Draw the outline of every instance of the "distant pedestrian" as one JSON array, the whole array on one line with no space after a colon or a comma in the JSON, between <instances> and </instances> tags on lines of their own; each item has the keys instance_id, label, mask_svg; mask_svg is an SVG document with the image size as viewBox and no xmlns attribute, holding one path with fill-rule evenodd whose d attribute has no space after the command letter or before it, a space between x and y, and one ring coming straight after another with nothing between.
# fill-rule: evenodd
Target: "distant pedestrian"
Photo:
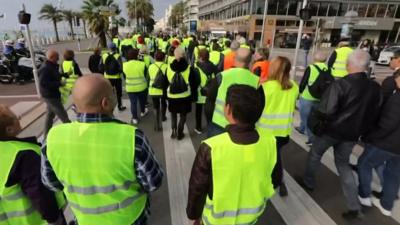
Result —
<instances>
[{"instance_id":1,"label":"distant pedestrian","mask_svg":"<svg viewBox=\"0 0 400 225\"><path fill-rule=\"evenodd\" d=\"M66 85L61 88L61 93L62 103L64 104L66 103L71 92L77 79L82 76L82 73L77 62L75 60L75 55L73 50L66 50L64 53L64 60L62 64L61 70L62 70L63 81L65 81Z\"/></svg>"},{"instance_id":2,"label":"distant pedestrian","mask_svg":"<svg viewBox=\"0 0 400 225\"><path fill-rule=\"evenodd\" d=\"M382 89L383 95L385 100L389 98L396 90L398 91L400 90L396 85L395 78L394 80L395 74L397 74L400 70L400 50L398 50L394 52L393 55L390 60L390 68L395 71L394 72L393 75L388 77L383 81L382 85Z\"/></svg>"},{"instance_id":3,"label":"distant pedestrian","mask_svg":"<svg viewBox=\"0 0 400 225\"><path fill-rule=\"evenodd\" d=\"M307 34L305 36L304 34L303 43L303 48L305 56L304 61L305 59L304 64L305 69L308 65L308 60L309 52L312 46L313 41L312 41L311 37Z\"/></svg>"},{"instance_id":4,"label":"distant pedestrian","mask_svg":"<svg viewBox=\"0 0 400 225\"><path fill-rule=\"evenodd\" d=\"M104 72L100 70L101 58L101 50L100 48L96 48L93 53L89 58L88 65L89 69L91 72L92 73L102 73Z\"/></svg>"},{"instance_id":5,"label":"distant pedestrian","mask_svg":"<svg viewBox=\"0 0 400 225\"><path fill-rule=\"evenodd\" d=\"M224 56L224 71L225 71L234 67L235 66L235 62L236 52L240 47L240 43L239 42L235 40L234 42L233 40L230 46L230 50L232 50Z\"/></svg>"},{"instance_id":6,"label":"distant pedestrian","mask_svg":"<svg viewBox=\"0 0 400 225\"><path fill-rule=\"evenodd\" d=\"M0 104L0 163L1 167L0 174L0 223L6 225L36 225L40 224L61 225L66 224L65 218L63 214L63 207L65 207L65 201L61 192L55 193L47 189L43 184L41 180L41 172L40 167L41 163L40 152L40 146L35 137L17 138L17 136L21 131L21 127L17 116L6 106Z\"/></svg>"},{"instance_id":7,"label":"distant pedestrian","mask_svg":"<svg viewBox=\"0 0 400 225\"><path fill-rule=\"evenodd\" d=\"M271 179L271 174L276 161L276 147L274 137L269 133L263 133L254 127L263 110L263 102L260 93L254 88L247 85L238 85L234 84L228 88L223 111L225 116L229 122L226 132L208 139L201 143L195 159L193 165L189 182L188 201L186 211L188 218L195 221L194 225L205 224L254 224L266 208L267 200L274 195L274 191Z\"/></svg>"},{"instance_id":8,"label":"distant pedestrian","mask_svg":"<svg viewBox=\"0 0 400 225\"><path fill-rule=\"evenodd\" d=\"M353 219L358 218L361 214L361 208L358 197L358 193L355 179L349 164L350 156L352 154L353 148L362 135L366 135L373 126L378 117L380 111L381 93L379 85L375 82L368 79L365 71L368 69L370 58L369 54L361 50L355 50L347 59L346 69L349 74L335 81L324 94L318 107L312 111L308 123L309 127L316 136L308 156L304 178L297 181L306 189L312 191L316 184L316 175L322 157L329 148L333 146L335 160L334 160L341 182L342 189L347 203L348 210L341 215L346 219Z\"/></svg>"},{"instance_id":9,"label":"distant pedestrian","mask_svg":"<svg viewBox=\"0 0 400 225\"><path fill-rule=\"evenodd\" d=\"M317 80L319 76L322 71L328 71L328 67L325 63L327 56L321 51L317 51L314 55L314 64L307 67L300 83L300 90L301 96L299 100L299 105L300 117L301 121L300 126L295 128L299 133L303 134L307 134L308 138L306 144L311 146L314 136L307 124L308 118L313 107L317 106L319 99L316 98L310 93L309 88Z\"/></svg>"},{"instance_id":10,"label":"distant pedestrian","mask_svg":"<svg viewBox=\"0 0 400 225\"><path fill-rule=\"evenodd\" d=\"M64 123L70 122L68 115L61 101L60 87L64 86L67 84L61 80L62 78L59 69L58 60L59 62L59 53L52 49L47 51L46 55L47 59L41 67L38 72L39 76L39 86L41 95L43 99L47 106L45 123L44 132L44 137L46 137L48 132L53 124L53 120L56 116Z\"/></svg>"},{"instance_id":11,"label":"distant pedestrian","mask_svg":"<svg viewBox=\"0 0 400 225\"><path fill-rule=\"evenodd\" d=\"M270 65L269 58L270 52L268 48L258 48L254 54L254 62L252 68L252 72L256 75L260 77L260 84L261 84L267 81L269 72L269 63Z\"/></svg>"},{"instance_id":12,"label":"distant pedestrian","mask_svg":"<svg viewBox=\"0 0 400 225\"><path fill-rule=\"evenodd\" d=\"M353 50L350 46L350 42L347 40L341 40L338 45L338 47L330 56L328 60L328 66L331 70L332 71L332 75L337 79L339 78L343 78L344 76L348 75L348 71L346 69L346 63L349 56L353 51Z\"/></svg>"}]
</instances>

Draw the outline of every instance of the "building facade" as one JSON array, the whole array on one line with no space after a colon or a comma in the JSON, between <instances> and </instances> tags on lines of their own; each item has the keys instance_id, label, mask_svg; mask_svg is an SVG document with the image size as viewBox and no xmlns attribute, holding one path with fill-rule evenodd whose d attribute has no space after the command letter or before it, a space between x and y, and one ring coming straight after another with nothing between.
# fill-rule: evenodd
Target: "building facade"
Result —
<instances>
[{"instance_id":1,"label":"building facade","mask_svg":"<svg viewBox=\"0 0 400 225\"><path fill-rule=\"evenodd\" d=\"M264 43L269 44L275 39L275 46L289 46L294 44L296 40L296 35L300 21L298 15L303 3L297 0L269 0L266 8L265 5L265 0L199 0L199 18L201 22L200 30L205 32L210 31L216 27L224 27L229 33L238 33L244 35L251 40L260 41L263 28L264 30ZM354 11L359 15L351 20L354 25L352 37L356 41L364 39L370 39L380 43L390 42L391 43L400 41L400 0L309 0L308 7L311 9L312 19L305 22L303 33L309 33L314 36L318 33L318 42L323 42L336 43L340 40L341 27L347 20L344 16L349 11ZM264 8L267 9L266 15L266 22L263 23Z\"/></svg>"},{"instance_id":2,"label":"building facade","mask_svg":"<svg viewBox=\"0 0 400 225\"><path fill-rule=\"evenodd\" d=\"M197 30L198 12L199 14L198 8L199 4L199 0L184 0L185 7L184 12L184 17L183 21L189 32L193 32Z\"/></svg>"}]
</instances>

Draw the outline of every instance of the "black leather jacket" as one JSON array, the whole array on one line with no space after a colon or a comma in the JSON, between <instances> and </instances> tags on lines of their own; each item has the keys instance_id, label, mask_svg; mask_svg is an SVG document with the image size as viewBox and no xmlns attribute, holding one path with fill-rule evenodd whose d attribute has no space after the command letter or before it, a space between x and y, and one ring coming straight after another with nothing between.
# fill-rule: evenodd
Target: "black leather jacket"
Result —
<instances>
[{"instance_id":1,"label":"black leather jacket","mask_svg":"<svg viewBox=\"0 0 400 225\"><path fill-rule=\"evenodd\" d=\"M345 77L334 82L324 94L317 109L313 110L309 118L310 129L317 135L325 134L339 140L348 141L358 141L360 137L364 135L371 130L378 118L382 101L382 96L379 84L368 79L366 73L349 74Z\"/></svg>"}]
</instances>

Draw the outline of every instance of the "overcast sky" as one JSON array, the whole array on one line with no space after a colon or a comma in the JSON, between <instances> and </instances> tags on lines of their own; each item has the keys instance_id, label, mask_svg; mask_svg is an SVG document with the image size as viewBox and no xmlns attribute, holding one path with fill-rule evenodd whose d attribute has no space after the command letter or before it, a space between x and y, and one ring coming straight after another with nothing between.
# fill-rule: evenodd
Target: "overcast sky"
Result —
<instances>
[{"instance_id":1,"label":"overcast sky","mask_svg":"<svg viewBox=\"0 0 400 225\"><path fill-rule=\"evenodd\" d=\"M25 3L26 8L28 12L32 14L31 28L36 29L42 29L45 27L52 28L52 23L45 21L38 21L38 13L42 5L47 3L51 3L57 5L59 0L0 0L0 12L6 14L6 18L0 19L0 30L10 30L19 28L17 16L18 11L21 9L23 3ZM152 0L155 10L155 19L161 18L164 14L165 10L169 4L177 2L179 0ZM77 10L81 7L83 0L62 0L62 4L65 9L73 9ZM125 9L125 0L113 0L120 5L120 8ZM126 12L124 11L122 15L126 18Z\"/></svg>"}]
</instances>

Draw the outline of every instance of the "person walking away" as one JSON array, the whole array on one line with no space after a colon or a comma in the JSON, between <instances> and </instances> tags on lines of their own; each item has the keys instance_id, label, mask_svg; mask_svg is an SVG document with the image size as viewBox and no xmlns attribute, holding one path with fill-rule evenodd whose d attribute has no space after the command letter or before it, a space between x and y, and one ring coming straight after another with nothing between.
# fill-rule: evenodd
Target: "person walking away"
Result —
<instances>
[{"instance_id":1,"label":"person walking away","mask_svg":"<svg viewBox=\"0 0 400 225\"><path fill-rule=\"evenodd\" d=\"M138 60L138 56L139 52L137 49L131 49L128 53L127 57L127 62L123 63L123 71L126 77L126 91L129 97L131 104L131 110L132 116L131 123L137 126L139 118L137 111L137 104L139 101L140 109L140 113L141 111L140 117L144 117L149 112L145 105L146 103L146 99L148 90L147 81L147 70L146 66L144 62Z\"/></svg>"},{"instance_id":2,"label":"person walking away","mask_svg":"<svg viewBox=\"0 0 400 225\"><path fill-rule=\"evenodd\" d=\"M400 92L398 91L400 88L400 72L397 72L394 79L398 88L388 99L382 108L379 120L375 127L365 138L366 146L364 151L358 160L359 198L362 205L371 207L373 204L386 216L391 216L395 200L399 191L400 181L400 143L399 139L400 135ZM383 177L382 197L379 199L369 197L371 196L372 170L380 166L384 166Z\"/></svg>"},{"instance_id":3,"label":"person walking away","mask_svg":"<svg viewBox=\"0 0 400 225\"><path fill-rule=\"evenodd\" d=\"M254 55L254 60L255 62L252 67L252 72L256 75L260 77L260 84L261 84L267 81L268 77L269 70L269 66L270 62L269 61L268 62L270 53L268 48L261 48L257 49Z\"/></svg>"},{"instance_id":4,"label":"person walking away","mask_svg":"<svg viewBox=\"0 0 400 225\"><path fill-rule=\"evenodd\" d=\"M241 47L240 46L239 42L233 40L230 46L231 52L226 55L225 54L224 61L224 71L228 70L234 67L235 65L235 59L237 50Z\"/></svg>"},{"instance_id":5,"label":"person walking away","mask_svg":"<svg viewBox=\"0 0 400 225\"><path fill-rule=\"evenodd\" d=\"M400 70L400 50L398 50L394 52L392 57L391 58L390 64L389 64L391 69L395 71L394 72L393 75L386 78L385 79L382 83L382 90L385 101L390 97L391 97L394 92L400 90L396 85L395 78L394 80L395 74L397 74Z\"/></svg>"},{"instance_id":6,"label":"person walking away","mask_svg":"<svg viewBox=\"0 0 400 225\"><path fill-rule=\"evenodd\" d=\"M100 48L96 48L91 56L89 57L88 66L91 73L104 73L100 70L100 66L102 58L101 54L101 50Z\"/></svg>"},{"instance_id":7,"label":"person walking away","mask_svg":"<svg viewBox=\"0 0 400 225\"><path fill-rule=\"evenodd\" d=\"M329 69L325 63L327 57L324 52L320 51L316 51L314 55L314 63L308 66L305 71L300 84L300 90L301 96L299 100L300 126L295 128L299 133L308 135L307 145L311 145L313 141L314 137L313 133L312 133L307 124L307 121L313 107L317 107L319 100L318 98L313 96L309 91L309 87L313 85L322 72L323 71L330 73Z\"/></svg>"},{"instance_id":8,"label":"person walking away","mask_svg":"<svg viewBox=\"0 0 400 225\"><path fill-rule=\"evenodd\" d=\"M203 111L203 107L206 102L205 90L206 86L219 72L218 68L209 60L210 58L209 52L205 49L201 49L199 52L199 62L195 66L197 73L199 76L198 80L200 80L200 84L198 88L197 100L196 105L196 126L194 131L198 134L203 134L202 123ZM207 118L207 124L211 123L212 117Z\"/></svg>"},{"instance_id":9,"label":"person walking away","mask_svg":"<svg viewBox=\"0 0 400 225\"><path fill-rule=\"evenodd\" d=\"M122 80L121 75L123 71L122 70L122 60L120 55L117 51L116 45L114 43L110 43L108 44L109 52L103 54L102 59L101 67L104 68L104 77L109 80L115 91L117 98L118 106L118 110L121 111L125 110L126 108L122 103Z\"/></svg>"},{"instance_id":10,"label":"person walking away","mask_svg":"<svg viewBox=\"0 0 400 225\"><path fill-rule=\"evenodd\" d=\"M206 94L207 98L206 103L206 117L212 117L212 122L208 126L207 136L212 137L219 134L225 132L225 128L228 124L228 122L224 116L223 111L224 106L227 92L227 89L234 84L240 84L247 85L254 88L258 87L259 81L259 77L250 72L248 68L251 61L251 53L249 49L245 48L239 48L235 54L235 68L230 69L219 74L207 85L206 90L207 88ZM207 112L211 112L211 115L207 116ZM210 111L211 108L214 111Z\"/></svg>"},{"instance_id":11,"label":"person walking away","mask_svg":"<svg viewBox=\"0 0 400 225\"><path fill-rule=\"evenodd\" d=\"M305 34L303 40L303 48L305 56L304 61L305 59L304 63L304 67L307 68L308 64L308 58L309 52L312 46L313 42L311 38L308 34Z\"/></svg>"},{"instance_id":12,"label":"person walking away","mask_svg":"<svg viewBox=\"0 0 400 225\"><path fill-rule=\"evenodd\" d=\"M119 46L119 52L117 50L116 53L119 53L120 53L122 57L126 58L127 56L127 52L131 49L132 49L134 45L132 40L129 36L129 34L127 34L123 40L121 42ZM117 46L116 44L115 46Z\"/></svg>"},{"instance_id":13,"label":"person walking away","mask_svg":"<svg viewBox=\"0 0 400 225\"><path fill-rule=\"evenodd\" d=\"M63 191L79 225L89 225L93 224L112 225L118 224L135 225L146 225L149 213L149 195L161 186L163 176L163 172L156 158L148 140L142 131L133 126L113 118L113 113L116 103L113 88L107 80L97 75L88 75L77 80L73 93L73 102L77 107L78 117L76 122L57 126L50 131L47 143L42 150L42 173L44 184L52 190Z\"/></svg>"},{"instance_id":14,"label":"person walking away","mask_svg":"<svg viewBox=\"0 0 400 225\"><path fill-rule=\"evenodd\" d=\"M337 79L342 78L347 75L348 75L348 71L346 69L346 63L349 56L353 51L353 50L350 46L350 42L347 40L343 40L339 42L338 47L330 56L328 60L328 68L330 68L332 72L332 75Z\"/></svg>"},{"instance_id":15,"label":"person walking away","mask_svg":"<svg viewBox=\"0 0 400 225\"><path fill-rule=\"evenodd\" d=\"M145 63L147 69L149 68L150 64L154 63L154 59L149 55L149 52L147 46L143 46L139 51L139 59Z\"/></svg>"},{"instance_id":16,"label":"person walking away","mask_svg":"<svg viewBox=\"0 0 400 225\"><path fill-rule=\"evenodd\" d=\"M167 105L166 98L166 91L167 79L166 75L168 66L164 63L165 55L162 51L158 50L155 54L155 63L151 64L148 71L150 80L149 85L149 95L151 96L153 103L155 114L156 119L154 125L154 131L161 131L162 129L161 121L166 121L166 109Z\"/></svg>"},{"instance_id":17,"label":"person walking away","mask_svg":"<svg viewBox=\"0 0 400 225\"><path fill-rule=\"evenodd\" d=\"M262 86L265 99L265 106L261 117L257 125L261 129L261 133L271 133L276 138L277 162L272 174L272 182L275 189L279 187L279 192L280 196L287 196L288 192L285 184L283 180L282 148L289 143L296 103L299 93L299 89L295 81L291 80L290 77L291 64L288 58L282 57L277 57L271 61L270 70L270 75L267 81Z\"/></svg>"},{"instance_id":18,"label":"person walking away","mask_svg":"<svg viewBox=\"0 0 400 225\"><path fill-rule=\"evenodd\" d=\"M218 44L219 43L213 43L212 47L212 51L210 51L209 56L210 59L209 60L218 68L218 72L219 72L223 71L224 63L224 55L220 52L221 48Z\"/></svg>"},{"instance_id":19,"label":"person walking away","mask_svg":"<svg viewBox=\"0 0 400 225\"><path fill-rule=\"evenodd\" d=\"M166 63L168 66L168 68L175 59L174 52L176 48L172 46L168 49L168 54L166 58Z\"/></svg>"},{"instance_id":20,"label":"person walking away","mask_svg":"<svg viewBox=\"0 0 400 225\"><path fill-rule=\"evenodd\" d=\"M174 54L175 59L169 66L167 70L168 87L167 92L169 112L171 113L171 122L172 130L171 139L175 139L182 140L185 136L183 132L186 121L187 115L191 110L191 105L194 93L192 92L196 92L198 84L197 85L195 72L185 59L185 52L183 48L179 47L175 49ZM178 114L180 115L179 124L178 123Z\"/></svg>"},{"instance_id":21,"label":"person walking away","mask_svg":"<svg viewBox=\"0 0 400 225\"><path fill-rule=\"evenodd\" d=\"M64 60L62 64L61 70L62 70L63 77L62 80L67 84L64 86L60 87L61 99L62 103L65 104L67 103L69 97L72 90L77 79L82 76L82 73L77 63L74 58L75 58L74 51L70 50L66 50L64 53Z\"/></svg>"},{"instance_id":22,"label":"person walking away","mask_svg":"<svg viewBox=\"0 0 400 225\"><path fill-rule=\"evenodd\" d=\"M49 49L46 54L46 61L42 65L38 72L39 78L39 89L42 97L47 106L45 124L43 133L45 138L48 132L53 125L53 121L56 115L63 123L69 123L70 121L67 113L61 101L60 87L64 86L66 84L61 79L61 75L59 71L59 65L57 64L59 59L59 54L55 50Z\"/></svg>"},{"instance_id":23,"label":"person walking away","mask_svg":"<svg viewBox=\"0 0 400 225\"><path fill-rule=\"evenodd\" d=\"M21 132L21 127L18 118L8 107L0 104L0 200L0 223L10 225L36 225L40 224L61 225L66 224L62 209L66 204L61 192L56 194L45 187L41 181L40 167L41 163L40 154L40 146L35 137L19 138L15 137ZM20 213L22 212L30 212L28 213Z\"/></svg>"},{"instance_id":24,"label":"person walking away","mask_svg":"<svg viewBox=\"0 0 400 225\"><path fill-rule=\"evenodd\" d=\"M316 184L315 177L322 157L329 147L333 147L334 151L335 164L338 171L343 192L347 203L348 211L341 215L346 219L353 219L358 218L361 214L357 188L354 177L349 163L349 159L356 142L370 131L378 117L380 110L381 95L380 86L375 82L368 79L365 71L368 69L370 58L369 54L361 50L356 50L349 55L346 66L349 74L343 78L335 81L322 96L319 106L311 112L308 122L308 126L316 136L308 156L305 173L303 178L296 178L299 184L303 186L306 190L312 191Z\"/></svg>"},{"instance_id":25,"label":"person walking away","mask_svg":"<svg viewBox=\"0 0 400 225\"><path fill-rule=\"evenodd\" d=\"M195 47L194 52L194 56L193 54L194 58L193 57L192 62L194 62L194 64L198 62L199 56L199 51L202 49L207 49L207 47L205 43L205 40L202 38L201 37L198 41L198 45Z\"/></svg>"},{"instance_id":26,"label":"person walking away","mask_svg":"<svg viewBox=\"0 0 400 225\"><path fill-rule=\"evenodd\" d=\"M189 182L188 201L186 211L188 218L195 221L195 224L255 224L258 218L264 211L268 199L273 196L274 191L271 179L271 174L276 162L276 146L274 137L269 133L263 133L255 128L255 124L261 115L263 107L262 97L256 89L247 85L234 85L229 87L223 113L229 122L227 131L219 135L205 140L200 146L194 161ZM240 213L244 211L249 213Z\"/></svg>"},{"instance_id":27,"label":"person walking away","mask_svg":"<svg viewBox=\"0 0 400 225\"><path fill-rule=\"evenodd\" d=\"M116 36L115 34L112 40L112 41L117 47L118 53L121 53L119 52L121 45L121 41L117 33Z\"/></svg>"},{"instance_id":28,"label":"person walking away","mask_svg":"<svg viewBox=\"0 0 400 225\"><path fill-rule=\"evenodd\" d=\"M224 43L224 47L225 46L223 51L222 52L223 55L226 56L231 52L233 51L230 49L231 44L231 40L227 39Z\"/></svg>"}]
</instances>

